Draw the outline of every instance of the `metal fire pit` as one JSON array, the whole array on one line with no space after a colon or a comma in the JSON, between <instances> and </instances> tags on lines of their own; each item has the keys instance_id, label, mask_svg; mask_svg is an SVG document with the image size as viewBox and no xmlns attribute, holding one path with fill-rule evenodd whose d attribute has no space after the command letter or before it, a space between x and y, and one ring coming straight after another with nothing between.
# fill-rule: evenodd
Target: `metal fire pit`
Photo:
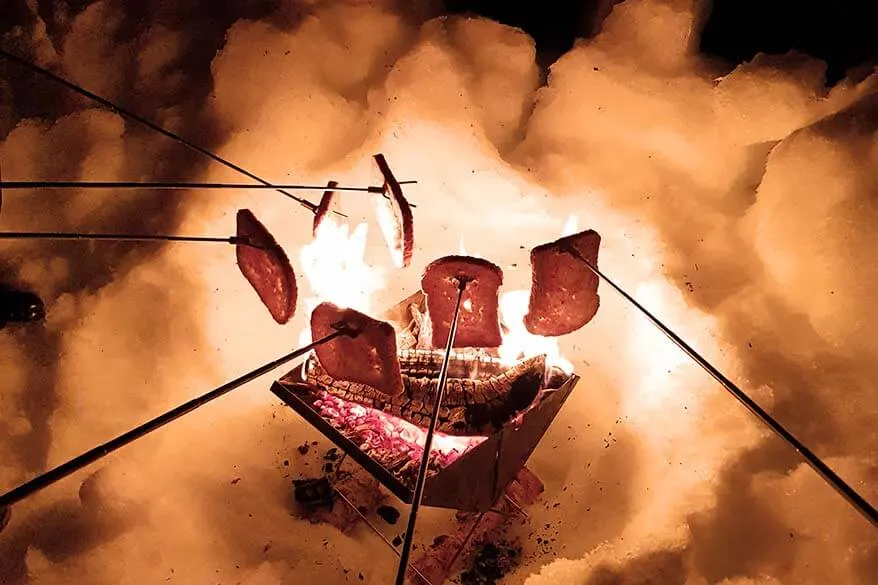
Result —
<instances>
[{"instance_id":1,"label":"metal fire pit","mask_svg":"<svg viewBox=\"0 0 878 585\"><path fill-rule=\"evenodd\" d=\"M580 379L573 373L559 388L543 393L527 411L476 446L470 449L453 462L427 479L422 503L427 506L467 511L486 512L504 494L506 489L525 464ZM321 395L319 389L305 381L301 361L296 367L271 385L271 391L372 475L387 489L407 505L413 501L413 489L363 450L321 415L314 403ZM405 317L409 305L416 303L423 307L423 295L419 292L400 303L384 316L404 329L407 324Z\"/></svg>"}]
</instances>

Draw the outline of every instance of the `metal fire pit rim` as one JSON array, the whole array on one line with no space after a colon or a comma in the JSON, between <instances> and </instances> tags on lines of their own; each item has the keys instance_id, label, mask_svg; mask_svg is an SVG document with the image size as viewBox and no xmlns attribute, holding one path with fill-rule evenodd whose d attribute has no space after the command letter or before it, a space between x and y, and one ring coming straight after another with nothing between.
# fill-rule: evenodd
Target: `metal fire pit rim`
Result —
<instances>
[{"instance_id":1,"label":"metal fire pit rim","mask_svg":"<svg viewBox=\"0 0 878 585\"><path fill-rule=\"evenodd\" d=\"M313 393L319 389L308 384L297 375L304 361L281 379L273 382L270 389L279 399L301 416L319 432L359 464L404 503L411 504L412 492L398 479L382 465L367 454L349 438L331 424L307 402L300 397L295 388L299 386Z\"/></svg>"},{"instance_id":2,"label":"metal fire pit rim","mask_svg":"<svg viewBox=\"0 0 878 585\"><path fill-rule=\"evenodd\" d=\"M509 422L434 475L428 477L423 505L454 510L487 511L513 480L516 473L510 474L510 470L520 470L537 447L581 378L574 371L559 388L551 390L521 414L523 424L516 426L514 420ZM271 391L323 435L360 465L403 503L411 505L414 491L406 485L328 421L303 397L316 394L320 390L306 381L303 367L307 362L307 356L271 385ZM386 311L385 316L398 330L405 329L410 317L409 308L415 304L421 311L425 311L425 296L419 289ZM486 477L472 477L469 468L475 464L491 468L490 484L486 484ZM463 492L468 487L471 492L464 503L459 494L454 498L448 497L452 491Z\"/></svg>"},{"instance_id":3,"label":"metal fire pit rim","mask_svg":"<svg viewBox=\"0 0 878 585\"><path fill-rule=\"evenodd\" d=\"M510 477L508 481L502 482L499 476L499 467L504 454L503 441L508 436L523 432L535 433L536 439L528 450L518 468L524 467L531 454L536 450L545 434L579 382L581 377L574 372L570 374L563 384L556 389L549 389L549 396L540 398L538 402L522 413L522 425L517 425L512 421L507 422L504 426L491 435L487 436L485 441L474 447L443 469L436 475L427 479L428 488L436 478L448 472L453 473L457 468L464 469L467 457L474 454L477 450L488 448L487 441L497 436L498 442L496 452L497 460L493 470L494 493L488 506L492 505L505 491L515 474ZM556 406L555 412L542 428L526 425L529 415L538 413L552 406ZM558 404L554 405L555 400Z\"/></svg>"},{"instance_id":4,"label":"metal fire pit rim","mask_svg":"<svg viewBox=\"0 0 878 585\"><path fill-rule=\"evenodd\" d=\"M489 508L508 485L510 480L500 484L499 465L504 454L502 437L526 431L528 416L537 414L548 408L554 408L554 412L542 428L530 427L535 439L522 458L520 467L524 466L527 460L539 444L554 419L581 378L574 372L558 389L553 389L534 406L525 412L522 424L517 427L512 420L494 433L485 437L483 442L464 453L456 460L428 479L424 502L426 506L460 510L465 508L438 503L433 488L450 475L463 473L474 457L490 457L496 461L491 478L491 495L481 499L479 504L466 509L480 510ZM325 419L302 395L318 393L319 389L302 379L303 360L284 376L274 382L270 389L278 398L301 416L319 432L348 455L405 504L412 504L413 491L380 463L372 458L355 443Z\"/></svg>"}]
</instances>

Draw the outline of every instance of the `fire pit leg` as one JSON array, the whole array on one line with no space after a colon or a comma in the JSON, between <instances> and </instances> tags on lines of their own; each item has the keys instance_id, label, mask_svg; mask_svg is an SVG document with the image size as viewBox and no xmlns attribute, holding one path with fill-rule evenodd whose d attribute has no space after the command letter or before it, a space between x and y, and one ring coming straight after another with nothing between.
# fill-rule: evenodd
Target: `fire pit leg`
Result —
<instances>
[{"instance_id":1,"label":"fire pit leg","mask_svg":"<svg viewBox=\"0 0 878 585\"><path fill-rule=\"evenodd\" d=\"M401 553L388 538L339 488L333 487L331 492L337 497L363 521L367 527L373 532L399 557ZM452 568L468 545L487 512L480 512L476 519L459 545L449 561L444 567L449 570ZM408 567L421 585L440 585L440 583L435 583L413 564ZM333 474L335 478L341 472L341 468L347 458L347 453L344 453L337 463ZM503 499L511 503L511 506L519 511L524 511L510 499L506 494ZM500 511L493 511L499 514L510 515Z\"/></svg>"},{"instance_id":2,"label":"fire pit leg","mask_svg":"<svg viewBox=\"0 0 878 585\"><path fill-rule=\"evenodd\" d=\"M449 578L462 551L472 547L464 546L476 541L483 540L490 541L493 534L506 522L516 516L515 505L521 507L534 504L543 490L542 482L524 466L507 489L505 494L499 497L490 511L482 515L471 513L457 517L457 529L445 537L441 542L437 542L417 560L412 564L435 583L443 583Z\"/></svg>"},{"instance_id":3,"label":"fire pit leg","mask_svg":"<svg viewBox=\"0 0 878 585\"><path fill-rule=\"evenodd\" d=\"M336 464L333 473L331 481L335 481L338 477L340 473L341 469L347 458L348 454L345 452L343 452L341 457Z\"/></svg>"},{"instance_id":4,"label":"fire pit leg","mask_svg":"<svg viewBox=\"0 0 878 585\"><path fill-rule=\"evenodd\" d=\"M401 554L388 538L370 521L368 517L363 514L340 490L333 488L333 492L342 499L343 502L350 507L373 532L378 535L389 548L398 556ZM410 567L415 573L422 580L425 585L435 585L415 567Z\"/></svg>"},{"instance_id":5,"label":"fire pit leg","mask_svg":"<svg viewBox=\"0 0 878 585\"><path fill-rule=\"evenodd\" d=\"M504 500L514 509L516 513L520 515L526 520L530 518L524 509L511 497L507 494L504 494Z\"/></svg>"},{"instance_id":6,"label":"fire pit leg","mask_svg":"<svg viewBox=\"0 0 878 585\"><path fill-rule=\"evenodd\" d=\"M481 523L485 515L485 512L481 512L461 543L460 546L453 556L447 566L448 571L452 569L469 542L472 538L476 530Z\"/></svg>"}]
</instances>

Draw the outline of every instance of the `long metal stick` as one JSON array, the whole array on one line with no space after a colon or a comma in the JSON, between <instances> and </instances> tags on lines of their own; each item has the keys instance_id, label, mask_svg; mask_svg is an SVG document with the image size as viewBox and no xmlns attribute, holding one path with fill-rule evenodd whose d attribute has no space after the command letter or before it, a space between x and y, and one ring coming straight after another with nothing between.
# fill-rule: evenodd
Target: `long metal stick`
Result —
<instances>
[{"instance_id":1,"label":"long metal stick","mask_svg":"<svg viewBox=\"0 0 878 585\"><path fill-rule=\"evenodd\" d=\"M55 81L71 90L96 102L121 115L137 122L217 162L266 186L272 186L268 182L254 174L208 150L193 143L147 119L120 106L48 70L38 66L14 54L0 48L0 56L4 57L24 68L32 72ZM279 192L313 212L317 211L317 205L294 195L282 189L275 189Z\"/></svg>"},{"instance_id":2,"label":"long metal stick","mask_svg":"<svg viewBox=\"0 0 878 585\"><path fill-rule=\"evenodd\" d=\"M796 450L810 467L815 471L873 525L878 526L878 511L815 454L715 367L656 317L603 273L573 247L566 250L583 262L591 271L643 314L657 328L727 390L735 398L763 423L769 427L773 432Z\"/></svg>"},{"instance_id":3,"label":"long metal stick","mask_svg":"<svg viewBox=\"0 0 878 585\"><path fill-rule=\"evenodd\" d=\"M474 523L468 532L455 553L449 563L443 567L449 572L453 570L455 564L472 538L476 530L485 516L487 512L480 512Z\"/></svg>"},{"instance_id":4,"label":"long metal stick","mask_svg":"<svg viewBox=\"0 0 878 585\"><path fill-rule=\"evenodd\" d=\"M458 282L458 293L442 364L440 369L433 409L425 440L424 449L420 464L408 520L407 528L396 579L396 585L404 585L409 559L413 544L417 515L421 504L427 476L433 438L446 385L449 363L458 324L463 295L468 281L461 278Z\"/></svg>"},{"instance_id":5,"label":"long metal stick","mask_svg":"<svg viewBox=\"0 0 878 585\"><path fill-rule=\"evenodd\" d=\"M122 234L111 234L103 233L99 234L52 232L0 232L0 240L36 239L41 240L116 241L131 241L135 242L154 241L223 243L237 245L252 245L249 241L236 236L226 237L193 236L175 235L144 235Z\"/></svg>"},{"instance_id":6,"label":"long metal stick","mask_svg":"<svg viewBox=\"0 0 878 585\"><path fill-rule=\"evenodd\" d=\"M191 189L212 190L275 190L279 189L313 191L326 191L326 185L276 184L229 183L215 182L143 181L52 181L46 180L24 181L0 181L0 189L17 190L44 189L58 190L75 189L115 190L132 189L167 190L187 190ZM355 187L345 187L335 186L330 190L341 192L360 192L382 194L385 189L381 186ZM416 184L417 180L400 181L400 184Z\"/></svg>"},{"instance_id":7,"label":"long metal stick","mask_svg":"<svg viewBox=\"0 0 878 585\"><path fill-rule=\"evenodd\" d=\"M342 335L352 335L350 330L342 328L308 345L298 349L260 367L201 396L195 398L151 420L48 471L0 496L0 510L18 502L104 457L116 450L148 434L206 404L296 358L306 354L319 345L326 343Z\"/></svg>"},{"instance_id":8,"label":"long metal stick","mask_svg":"<svg viewBox=\"0 0 878 585\"><path fill-rule=\"evenodd\" d=\"M386 545L399 557L400 553L392 543L369 519L341 490L333 487L333 492L341 498L360 518L375 534L379 536ZM433 585L431 581L419 571L416 567L412 566L412 570L428 585Z\"/></svg>"}]
</instances>

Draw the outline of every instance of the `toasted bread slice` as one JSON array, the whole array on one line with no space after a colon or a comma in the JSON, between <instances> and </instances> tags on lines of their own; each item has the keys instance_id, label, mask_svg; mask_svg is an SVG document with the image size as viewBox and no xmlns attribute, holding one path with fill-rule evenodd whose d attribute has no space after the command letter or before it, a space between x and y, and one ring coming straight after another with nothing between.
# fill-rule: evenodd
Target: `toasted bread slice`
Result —
<instances>
[{"instance_id":1,"label":"toasted bread slice","mask_svg":"<svg viewBox=\"0 0 878 585\"><path fill-rule=\"evenodd\" d=\"M327 184L327 189L323 194L320 202L315 212L312 235L316 237L319 227L332 209L332 206L336 198L337 192L333 190L339 184L335 181L329 181Z\"/></svg>"},{"instance_id":2,"label":"toasted bread slice","mask_svg":"<svg viewBox=\"0 0 878 585\"><path fill-rule=\"evenodd\" d=\"M395 265L400 268L409 266L413 252L413 217L410 205L404 196L399 182L393 175L383 154L375 154L374 159L384 179L384 195L373 197L378 222L386 241Z\"/></svg>"},{"instance_id":3,"label":"toasted bread slice","mask_svg":"<svg viewBox=\"0 0 878 585\"><path fill-rule=\"evenodd\" d=\"M275 320L280 324L286 324L295 314L298 293L295 273L286 254L268 231L249 209L242 209L237 212L237 237L239 241L236 245L237 264L243 275L250 283Z\"/></svg>"},{"instance_id":4,"label":"toasted bread slice","mask_svg":"<svg viewBox=\"0 0 878 585\"><path fill-rule=\"evenodd\" d=\"M380 321L352 309L341 308L331 303L324 302L317 306L311 314L311 333L314 340L321 339L343 326L357 332L355 336L342 336L316 347L315 351L320 364L327 373L335 379L363 384L389 395L397 395L403 392L403 385L397 352L396 333L392 325L384 321Z\"/></svg>"},{"instance_id":5,"label":"toasted bread slice","mask_svg":"<svg viewBox=\"0 0 878 585\"><path fill-rule=\"evenodd\" d=\"M532 334L547 337L554 337L572 333L590 322L597 312L600 304L598 292L599 279L576 254L580 255L597 268L601 236L593 230L588 230L536 247L531 251L532 283L528 312L524 319L525 328Z\"/></svg>"},{"instance_id":6,"label":"toasted bread slice","mask_svg":"<svg viewBox=\"0 0 878 585\"><path fill-rule=\"evenodd\" d=\"M457 298L459 279L464 278L467 282L463 295L458 325L453 347L498 348L502 342L498 315L499 291L503 281L503 272L498 266L484 259L462 256L448 256L439 259L428 265L422 277L421 288L425 295L432 329L432 343L434 348L444 348L447 344Z\"/></svg>"}]
</instances>

